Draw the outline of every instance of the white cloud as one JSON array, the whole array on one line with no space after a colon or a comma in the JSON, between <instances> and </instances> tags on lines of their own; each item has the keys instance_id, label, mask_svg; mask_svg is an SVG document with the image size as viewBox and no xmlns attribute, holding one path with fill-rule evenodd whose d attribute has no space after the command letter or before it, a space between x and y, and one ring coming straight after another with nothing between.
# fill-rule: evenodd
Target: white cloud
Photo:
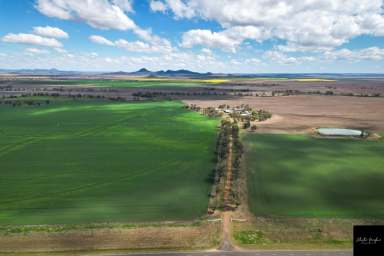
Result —
<instances>
[{"instance_id":1,"label":"white cloud","mask_svg":"<svg viewBox=\"0 0 384 256\"><path fill-rule=\"evenodd\" d=\"M195 9L186 4L181 0L166 0L167 3L170 8L175 14L178 17L192 18L195 14Z\"/></svg>"},{"instance_id":2,"label":"white cloud","mask_svg":"<svg viewBox=\"0 0 384 256\"><path fill-rule=\"evenodd\" d=\"M263 31L256 27L250 26L235 26L220 32L213 32L209 30L202 30L198 29L189 31L183 34L182 41L181 45L186 48L190 48L196 45L200 45L212 48L221 48L225 50L235 52L237 47L246 39L252 39L260 42L264 39L268 37L266 31Z\"/></svg>"},{"instance_id":3,"label":"white cloud","mask_svg":"<svg viewBox=\"0 0 384 256\"><path fill-rule=\"evenodd\" d=\"M262 61L260 59L256 58L249 58L251 59L247 59L243 62L250 65L257 65L262 64Z\"/></svg>"},{"instance_id":4,"label":"white cloud","mask_svg":"<svg viewBox=\"0 0 384 256\"><path fill-rule=\"evenodd\" d=\"M36 8L42 13L50 17L55 17L68 20L82 20L94 28L103 29L132 30L139 38L152 44L157 44L164 48L171 44L169 41L152 34L151 29L143 29L138 26L127 16L125 12L133 12L131 0L81 0L83 1L75 0L37 0ZM98 38L96 42L108 45L113 45L109 42Z\"/></svg>"},{"instance_id":5,"label":"white cloud","mask_svg":"<svg viewBox=\"0 0 384 256\"><path fill-rule=\"evenodd\" d=\"M104 45L113 46L114 46L114 43L111 41L101 36L95 35L91 35L89 38L89 40L95 43Z\"/></svg>"},{"instance_id":6,"label":"white cloud","mask_svg":"<svg viewBox=\"0 0 384 256\"><path fill-rule=\"evenodd\" d=\"M67 33L59 28L55 27L47 26L43 27L39 26L33 28L33 32L38 35L43 36L57 38L69 38L68 33Z\"/></svg>"},{"instance_id":7,"label":"white cloud","mask_svg":"<svg viewBox=\"0 0 384 256\"><path fill-rule=\"evenodd\" d=\"M130 0L112 0L112 3L117 6L121 8L123 10L127 12L133 12L132 4Z\"/></svg>"},{"instance_id":8,"label":"white cloud","mask_svg":"<svg viewBox=\"0 0 384 256\"><path fill-rule=\"evenodd\" d=\"M167 10L167 6L164 2L160 1L151 0L150 5L150 9L155 12L165 12Z\"/></svg>"},{"instance_id":9,"label":"white cloud","mask_svg":"<svg viewBox=\"0 0 384 256\"><path fill-rule=\"evenodd\" d=\"M43 14L50 17L55 17L68 20L82 20L93 27L101 29L112 29L123 30L134 29L136 26L134 22L123 12L131 9L130 1L91 0L84 1L74 0L37 0L36 8Z\"/></svg>"},{"instance_id":10,"label":"white cloud","mask_svg":"<svg viewBox=\"0 0 384 256\"><path fill-rule=\"evenodd\" d=\"M203 48L202 50L201 48L201 52L204 54L208 55L212 55L213 54L212 50L211 50L207 48Z\"/></svg>"},{"instance_id":11,"label":"white cloud","mask_svg":"<svg viewBox=\"0 0 384 256\"><path fill-rule=\"evenodd\" d=\"M379 61L384 59L384 49L382 48L375 47L371 47L369 48L363 49L358 51L358 58L364 60L370 60Z\"/></svg>"},{"instance_id":12,"label":"white cloud","mask_svg":"<svg viewBox=\"0 0 384 256\"><path fill-rule=\"evenodd\" d=\"M145 52L149 53L153 52L164 53L170 52L172 51L172 47L168 43L167 41L161 42L163 41L157 41L150 43L148 43L140 41L128 41L123 39L119 39L114 42L115 46L131 52Z\"/></svg>"},{"instance_id":13,"label":"white cloud","mask_svg":"<svg viewBox=\"0 0 384 256\"><path fill-rule=\"evenodd\" d=\"M384 35L383 0L312 0L308 1L298 0L234 0L197 0L175 1L168 0L163 2L176 18L198 18L217 21L222 27L224 31L214 32L216 36L210 36L210 40L205 40L202 44L228 48L228 43L224 44L213 43L210 41L217 41L218 35L223 34L233 40L228 34L235 27L240 38L229 47L238 45L247 39L259 40L274 39L286 40L291 48L309 51L314 50L328 50L344 44L354 37L364 34L378 36ZM252 27L256 34L250 32Z\"/></svg>"},{"instance_id":14,"label":"white cloud","mask_svg":"<svg viewBox=\"0 0 384 256\"><path fill-rule=\"evenodd\" d=\"M30 55L41 54L48 53L48 51L42 49L36 48L27 48L26 47L25 52Z\"/></svg>"},{"instance_id":15,"label":"white cloud","mask_svg":"<svg viewBox=\"0 0 384 256\"><path fill-rule=\"evenodd\" d=\"M181 0L166 0L162 1L156 0L152 0L150 4L150 7L152 11L158 11L163 12L169 9L175 14L175 18L191 18L196 15L196 13L194 9L187 3Z\"/></svg>"},{"instance_id":16,"label":"white cloud","mask_svg":"<svg viewBox=\"0 0 384 256\"><path fill-rule=\"evenodd\" d=\"M205 30L197 29L195 30L191 30L183 34L181 46L187 48L191 48L196 45L202 45L211 48L221 48L230 51L235 52L236 48L241 42L236 38L232 38L223 33L219 33L210 31L211 30Z\"/></svg>"},{"instance_id":17,"label":"white cloud","mask_svg":"<svg viewBox=\"0 0 384 256\"><path fill-rule=\"evenodd\" d=\"M51 47L56 48L61 48L62 44L58 41L56 39L43 37L37 35L31 34L26 34L22 33L16 34L11 33L6 35L2 38L2 42L17 43L30 44L35 45Z\"/></svg>"},{"instance_id":18,"label":"white cloud","mask_svg":"<svg viewBox=\"0 0 384 256\"><path fill-rule=\"evenodd\" d=\"M335 51L330 51L325 53L324 55L325 59L334 60L347 60L352 62L366 60L375 61L379 61L384 59L384 48L374 47L371 47L367 48L357 50L343 49L342 49Z\"/></svg>"},{"instance_id":19,"label":"white cloud","mask_svg":"<svg viewBox=\"0 0 384 256\"><path fill-rule=\"evenodd\" d=\"M367 61L380 61L384 60L384 48L374 47L365 48L354 50L344 48L339 50L331 50L320 53L315 56L300 56L292 57L294 56L289 56L285 53L281 51L275 50L266 51L263 55L263 59L270 61L280 64L287 65L294 65L312 62L317 60L318 61L335 61L335 60L352 62Z\"/></svg>"},{"instance_id":20,"label":"white cloud","mask_svg":"<svg viewBox=\"0 0 384 256\"><path fill-rule=\"evenodd\" d=\"M158 38L155 36L153 36L153 41L146 43L147 42L137 41L128 41L124 39L119 39L115 41L112 41L101 36L95 35L89 36L89 40L95 43L105 45L111 46L115 46L131 52L158 52L165 53L173 50L169 42L165 40Z\"/></svg>"},{"instance_id":21,"label":"white cloud","mask_svg":"<svg viewBox=\"0 0 384 256\"><path fill-rule=\"evenodd\" d=\"M120 40L115 41L115 45L120 48L124 49L128 51L135 52L149 52L153 51L152 46L147 43L142 42L140 41L136 41L132 42L122 39L118 39Z\"/></svg>"},{"instance_id":22,"label":"white cloud","mask_svg":"<svg viewBox=\"0 0 384 256\"><path fill-rule=\"evenodd\" d=\"M272 50L268 51L266 51L263 56L265 58L264 59L284 65L295 65L300 64L306 62L314 61L316 59L312 56L303 56L297 57L289 56L284 53L278 51Z\"/></svg>"},{"instance_id":23,"label":"white cloud","mask_svg":"<svg viewBox=\"0 0 384 256\"><path fill-rule=\"evenodd\" d=\"M305 52L309 51L314 52L324 52L329 51L333 49L333 47L327 46L312 45L308 46L288 42L290 43L288 43L284 45L279 45L275 46L276 49L283 52Z\"/></svg>"},{"instance_id":24,"label":"white cloud","mask_svg":"<svg viewBox=\"0 0 384 256\"><path fill-rule=\"evenodd\" d=\"M233 59L229 62L233 65L241 65L242 63L242 62L236 59Z\"/></svg>"},{"instance_id":25,"label":"white cloud","mask_svg":"<svg viewBox=\"0 0 384 256\"><path fill-rule=\"evenodd\" d=\"M65 49L61 48L54 48L55 51L59 53L67 53L67 51Z\"/></svg>"},{"instance_id":26,"label":"white cloud","mask_svg":"<svg viewBox=\"0 0 384 256\"><path fill-rule=\"evenodd\" d=\"M42 0L38 0L36 6L37 10L45 15L49 16L50 17L54 17L67 20L72 19L73 19L73 17L70 10L68 9L67 4L63 1L58 1Z\"/></svg>"}]
</instances>

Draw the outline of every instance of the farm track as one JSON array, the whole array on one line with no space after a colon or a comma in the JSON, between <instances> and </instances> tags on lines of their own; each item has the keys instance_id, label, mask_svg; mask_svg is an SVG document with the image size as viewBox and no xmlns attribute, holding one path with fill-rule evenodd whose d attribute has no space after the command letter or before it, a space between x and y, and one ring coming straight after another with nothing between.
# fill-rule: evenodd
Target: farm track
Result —
<instances>
[{"instance_id":1,"label":"farm track","mask_svg":"<svg viewBox=\"0 0 384 256\"><path fill-rule=\"evenodd\" d=\"M222 215L222 233L223 231L222 237L223 239L219 248L219 250L226 251L231 251L236 248L232 245L231 238L231 215L230 206L231 202L230 197L232 186L232 170L233 152L232 148L233 144L232 132L229 136L228 147L228 152L226 162L226 182L224 190L224 204L225 210Z\"/></svg>"},{"instance_id":2,"label":"farm track","mask_svg":"<svg viewBox=\"0 0 384 256\"><path fill-rule=\"evenodd\" d=\"M229 137L228 150L228 152L226 164L226 182L224 192L224 202L226 207L228 207L231 202L230 201L230 196L232 185L232 163L233 159L232 148L233 139L231 134Z\"/></svg>"}]
</instances>

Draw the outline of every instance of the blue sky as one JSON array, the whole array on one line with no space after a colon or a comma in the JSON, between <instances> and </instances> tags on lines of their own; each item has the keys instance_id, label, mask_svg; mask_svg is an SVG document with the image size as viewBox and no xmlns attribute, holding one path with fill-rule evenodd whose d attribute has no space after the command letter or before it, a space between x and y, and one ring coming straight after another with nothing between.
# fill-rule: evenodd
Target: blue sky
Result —
<instances>
[{"instance_id":1,"label":"blue sky","mask_svg":"<svg viewBox=\"0 0 384 256\"><path fill-rule=\"evenodd\" d=\"M99 71L132 71L144 67L154 70L167 69L188 69L204 72L268 73L337 72L384 73L384 31L383 0L316 0L309 1L295 0L236 0L83 0L20 0L14 1L0 0L0 69L37 68L56 68L66 70Z\"/></svg>"}]
</instances>

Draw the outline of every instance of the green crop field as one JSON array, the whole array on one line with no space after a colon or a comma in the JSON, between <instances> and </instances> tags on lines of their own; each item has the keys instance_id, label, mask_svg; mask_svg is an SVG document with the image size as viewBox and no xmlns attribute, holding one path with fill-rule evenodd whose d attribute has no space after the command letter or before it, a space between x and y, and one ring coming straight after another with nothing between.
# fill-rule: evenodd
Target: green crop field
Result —
<instances>
[{"instance_id":1,"label":"green crop field","mask_svg":"<svg viewBox=\"0 0 384 256\"><path fill-rule=\"evenodd\" d=\"M120 103L101 101L60 99L56 100L51 99L51 104L39 106L18 106L0 105L0 224L55 224L101 222L121 222L179 220L190 220L198 218L206 212L210 187L209 176L214 166L213 157L218 121L184 109L181 102Z\"/></svg>"},{"instance_id":2,"label":"green crop field","mask_svg":"<svg viewBox=\"0 0 384 256\"><path fill-rule=\"evenodd\" d=\"M248 176L248 188L250 209L255 215L268 216L334 217L357 217L366 218L373 217L384 218L384 206L383 202L384 194L384 141L369 141L346 139L316 139L303 135L250 134L244 137L246 152L246 165Z\"/></svg>"}]
</instances>

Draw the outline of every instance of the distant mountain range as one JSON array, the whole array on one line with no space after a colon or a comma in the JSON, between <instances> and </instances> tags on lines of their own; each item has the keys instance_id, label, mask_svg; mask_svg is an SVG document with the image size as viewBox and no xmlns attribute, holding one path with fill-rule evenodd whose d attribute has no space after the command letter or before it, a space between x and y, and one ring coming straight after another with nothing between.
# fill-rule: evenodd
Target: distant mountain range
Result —
<instances>
[{"instance_id":1,"label":"distant mountain range","mask_svg":"<svg viewBox=\"0 0 384 256\"><path fill-rule=\"evenodd\" d=\"M56 69L28 69L8 70L2 70L1 68L0 73L4 73L20 75L24 75L29 76L27 75L34 76L62 76L79 75L83 74L83 72L73 71L63 71Z\"/></svg>"},{"instance_id":2,"label":"distant mountain range","mask_svg":"<svg viewBox=\"0 0 384 256\"><path fill-rule=\"evenodd\" d=\"M162 71L164 70L158 71L151 71L145 68L143 68L139 70L134 72L123 72L123 71L108 73L104 73L104 75L123 76L135 76L156 77L197 77L208 76L212 76L213 74L209 72L207 73L201 73L183 69L179 70L172 70Z\"/></svg>"},{"instance_id":3,"label":"distant mountain range","mask_svg":"<svg viewBox=\"0 0 384 256\"><path fill-rule=\"evenodd\" d=\"M201 73L195 72L188 70L183 69L179 70L155 71L150 71L145 68L139 70L134 72L126 72L122 71L105 73L101 72L92 72L70 71L64 71L56 69L20 69L14 70L0 69L0 73L4 73L11 74L29 76L76 76L87 75L110 76L132 76L155 77L201 77L214 75L211 73Z\"/></svg>"},{"instance_id":4,"label":"distant mountain range","mask_svg":"<svg viewBox=\"0 0 384 256\"><path fill-rule=\"evenodd\" d=\"M118 76L125 76L156 77L195 78L216 77L241 77L256 78L260 77L273 78L300 78L304 77L311 78L309 77L343 79L354 78L384 78L384 73L332 73L276 73L236 74L214 73L209 72L205 73L194 72L187 69L159 71L151 71L145 68L143 68L134 72L126 72L122 71L114 72L93 72L71 71L64 71L56 69L17 69L13 70L5 69L0 69L0 74L11 74L23 76L59 76L63 77L67 76L69 77L74 76L78 77L91 76L105 77Z\"/></svg>"}]
</instances>

